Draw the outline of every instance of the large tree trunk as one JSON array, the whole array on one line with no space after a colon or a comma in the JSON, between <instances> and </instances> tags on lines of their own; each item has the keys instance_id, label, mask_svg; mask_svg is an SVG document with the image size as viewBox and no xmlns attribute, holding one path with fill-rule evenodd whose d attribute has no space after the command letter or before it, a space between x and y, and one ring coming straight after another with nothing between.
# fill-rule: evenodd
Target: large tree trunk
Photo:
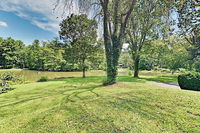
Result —
<instances>
[{"instance_id":1,"label":"large tree trunk","mask_svg":"<svg viewBox=\"0 0 200 133\"><path fill-rule=\"evenodd\" d=\"M127 23L135 4L136 0L133 0L129 10L128 11L123 17L124 17L124 21L122 18L119 18L123 16L119 16L117 13L119 5L119 4L118 0L115 4L115 10L114 21L114 25L113 34L112 31L112 27L111 26L109 27L109 15L108 6L109 0L104 0L104 2L102 4L104 15L103 20L104 18L104 38L105 48L107 67L107 82L104 84L108 85L116 83L117 74L118 70L118 63L122 48L123 39L124 37ZM109 29L110 27L110 35L109 33ZM120 27L120 30L117 29ZM118 20L121 19L121 21Z\"/></svg>"},{"instance_id":2,"label":"large tree trunk","mask_svg":"<svg viewBox=\"0 0 200 133\"><path fill-rule=\"evenodd\" d=\"M118 74L118 64L121 51L120 45L121 46L122 46L121 42L117 37L112 39L113 45L113 47L111 51L107 51L109 52L107 55L107 76L108 76L107 80L108 84L112 84L116 83L116 79Z\"/></svg>"},{"instance_id":3,"label":"large tree trunk","mask_svg":"<svg viewBox=\"0 0 200 133\"><path fill-rule=\"evenodd\" d=\"M106 55L107 71L107 82L105 83L106 85L113 84L116 82L117 70L117 66L116 68L113 64L113 50L111 44L112 46L111 42L111 38L109 34L108 27L108 3L104 3L103 7L104 9L103 8L104 14L104 24L103 22L104 26L104 35L105 51Z\"/></svg>"},{"instance_id":4,"label":"large tree trunk","mask_svg":"<svg viewBox=\"0 0 200 133\"><path fill-rule=\"evenodd\" d=\"M139 78L139 66L140 58L137 54L134 61L134 78Z\"/></svg>"}]
</instances>

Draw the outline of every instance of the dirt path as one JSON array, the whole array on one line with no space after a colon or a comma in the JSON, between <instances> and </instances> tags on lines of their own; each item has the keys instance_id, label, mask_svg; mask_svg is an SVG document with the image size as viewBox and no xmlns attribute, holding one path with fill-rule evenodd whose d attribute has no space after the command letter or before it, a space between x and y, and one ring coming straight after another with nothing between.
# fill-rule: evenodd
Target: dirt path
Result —
<instances>
[{"instance_id":1,"label":"dirt path","mask_svg":"<svg viewBox=\"0 0 200 133\"><path fill-rule=\"evenodd\" d=\"M168 83L154 82L150 82L150 84L157 85L162 87L171 88L180 89L179 85L177 84L179 83Z\"/></svg>"}]
</instances>

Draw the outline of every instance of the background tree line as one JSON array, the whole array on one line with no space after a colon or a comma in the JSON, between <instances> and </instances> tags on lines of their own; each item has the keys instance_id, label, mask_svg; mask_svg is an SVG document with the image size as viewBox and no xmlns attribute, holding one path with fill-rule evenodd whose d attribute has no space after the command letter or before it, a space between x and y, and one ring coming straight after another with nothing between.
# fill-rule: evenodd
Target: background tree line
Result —
<instances>
[{"instance_id":1,"label":"background tree line","mask_svg":"<svg viewBox=\"0 0 200 133\"><path fill-rule=\"evenodd\" d=\"M0 68L2 69L19 68L24 68L32 70L49 71L82 71L82 67L80 64L79 59L73 57L77 54L77 50L72 51L69 44L62 42L57 38L56 38L51 41L46 41L40 42L39 40L35 40L32 45L25 45L22 41L11 39L13 38L8 38L6 39L0 38ZM95 54L92 54L92 58L87 60L85 63L86 69L103 69L103 55L104 53L102 47L98 46L95 50Z\"/></svg>"}]
</instances>

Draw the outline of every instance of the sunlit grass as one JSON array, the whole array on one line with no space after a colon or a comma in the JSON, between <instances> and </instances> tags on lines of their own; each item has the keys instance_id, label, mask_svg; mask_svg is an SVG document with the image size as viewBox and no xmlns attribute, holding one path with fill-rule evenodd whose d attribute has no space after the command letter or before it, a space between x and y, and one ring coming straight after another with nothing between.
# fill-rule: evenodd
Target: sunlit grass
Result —
<instances>
[{"instance_id":1,"label":"sunlit grass","mask_svg":"<svg viewBox=\"0 0 200 133\"><path fill-rule=\"evenodd\" d=\"M58 79L42 83L33 83L14 86L16 89L5 94L0 95L0 132L4 133L17 132L58 132L62 133L79 132L146 132L144 133L153 132L151 133L160 132L200 132L200 100L199 102L200 93L191 91L185 91L181 90L164 88L146 83L147 79L136 79L126 76L118 77L119 82L115 85L109 86L102 86L102 82L106 79L102 76L94 76L83 79L79 77Z\"/></svg>"},{"instance_id":2,"label":"sunlit grass","mask_svg":"<svg viewBox=\"0 0 200 133\"><path fill-rule=\"evenodd\" d=\"M57 72L39 71L28 70L16 69L0 69L0 73L2 73L10 71L18 74L23 76L25 81L36 81L40 79L41 77L45 76L49 78L50 79L62 78L69 77L81 77L82 75L82 73L80 72ZM167 82L177 82L177 74L173 75L170 73L155 71L141 71L140 73L140 77L141 79L145 79L150 81ZM105 71L97 70L87 71L86 74L88 76L104 76L106 75ZM119 69L119 73L118 71L119 76L128 76L128 72L130 72L126 69ZM135 79L130 79L133 80Z\"/></svg>"}]
</instances>

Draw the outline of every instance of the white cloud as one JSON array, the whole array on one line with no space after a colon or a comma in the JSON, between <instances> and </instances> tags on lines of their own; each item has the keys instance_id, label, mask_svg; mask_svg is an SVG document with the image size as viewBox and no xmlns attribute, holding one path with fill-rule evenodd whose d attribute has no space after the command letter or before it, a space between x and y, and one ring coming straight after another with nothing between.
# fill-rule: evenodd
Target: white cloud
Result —
<instances>
[{"instance_id":1,"label":"white cloud","mask_svg":"<svg viewBox=\"0 0 200 133\"><path fill-rule=\"evenodd\" d=\"M2 21L0 21L0 27L7 27L8 26L6 22Z\"/></svg>"},{"instance_id":2,"label":"white cloud","mask_svg":"<svg viewBox=\"0 0 200 133\"><path fill-rule=\"evenodd\" d=\"M59 24L61 20L61 16L63 9L61 8L57 9L54 13L53 10L54 9L56 0L0 0L0 10L16 13L15 14L18 16L26 19L30 21L31 21L31 23L37 26L42 29L53 32L53 33L57 33L59 29Z\"/></svg>"},{"instance_id":3,"label":"white cloud","mask_svg":"<svg viewBox=\"0 0 200 133\"><path fill-rule=\"evenodd\" d=\"M11 12L15 13L18 17L24 18L30 21L31 21L32 24L44 30L52 32L56 34L58 34L59 28L59 24L63 18L67 16L69 14L63 14L63 11L67 11L65 13L72 13L78 14L79 12L79 10L75 7L77 7L76 3L73 3L73 5L65 7L64 8L63 4L59 4L56 9L57 10L54 10L56 3L59 0L0 0L0 10ZM98 32L99 36L102 35L102 28L98 27L101 29ZM60 0L60 2L63 2L67 0L65 0Z\"/></svg>"}]
</instances>

